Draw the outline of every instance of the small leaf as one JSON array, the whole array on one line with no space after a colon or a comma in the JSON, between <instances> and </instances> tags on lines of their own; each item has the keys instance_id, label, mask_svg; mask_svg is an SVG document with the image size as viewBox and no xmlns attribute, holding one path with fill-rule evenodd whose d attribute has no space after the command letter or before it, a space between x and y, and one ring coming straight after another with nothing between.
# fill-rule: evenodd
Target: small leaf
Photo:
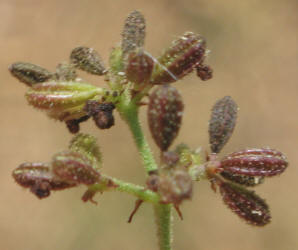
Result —
<instances>
[{"instance_id":1,"label":"small leaf","mask_svg":"<svg viewBox=\"0 0 298 250\"><path fill-rule=\"evenodd\" d=\"M201 63L205 56L206 46L205 40L202 36L195 34L191 32L187 32L181 37L173 42L173 44L170 48L166 49L162 55L158 59L158 63L156 63L153 72L151 80L152 84L159 84L170 83L174 82L188 74L200 63Z\"/></svg>"},{"instance_id":2,"label":"small leaf","mask_svg":"<svg viewBox=\"0 0 298 250\"><path fill-rule=\"evenodd\" d=\"M70 57L70 61L78 68L91 74L99 75L103 75L106 71L104 65L100 56L97 52L97 51L92 48L85 47L81 46L76 48L72 50Z\"/></svg>"},{"instance_id":3,"label":"small leaf","mask_svg":"<svg viewBox=\"0 0 298 250\"><path fill-rule=\"evenodd\" d=\"M220 190L223 200L228 207L241 218L245 220L249 224L257 226L263 226L269 223L271 218L269 208L265 201L253 192L246 189L235 184L222 182L220 185Z\"/></svg>"},{"instance_id":4,"label":"small leaf","mask_svg":"<svg viewBox=\"0 0 298 250\"><path fill-rule=\"evenodd\" d=\"M34 84L48 81L48 80L52 79L53 75L52 73L45 69L39 66L29 63L22 62L18 62L13 64L9 67L9 69L12 75L22 82L29 86L33 86Z\"/></svg>"},{"instance_id":5,"label":"small leaf","mask_svg":"<svg viewBox=\"0 0 298 250\"><path fill-rule=\"evenodd\" d=\"M92 162L88 158L81 154L76 152L70 151L66 151L57 154L53 157L52 164L53 171L55 175L66 181L74 183L79 184L91 185L99 181L100 175L92 166Z\"/></svg>"},{"instance_id":6,"label":"small leaf","mask_svg":"<svg viewBox=\"0 0 298 250\"><path fill-rule=\"evenodd\" d=\"M213 107L211 117L209 123L209 139L211 147L211 151L214 153L219 153L224 146L228 141L232 134L236 124L237 114L237 105L230 96L225 96L225 97L217 101Z\"/></svg>"},{"instance_id":7,"label":"small leaf","mask_svg":"<svg viewBox=\"0 0 298 250\"><path fill-rule=\"evenodd\" d=\"M138 11L136 10L129 14L125 21L124 28L122 34L122 42L121 44L124 57L130 52L131 52L139 48L142 48L144 44L145 34L145 28L146 28L144 16Z\"/></svg>"},{"instance_id":8,"label":"small leaf","mask_svg":"<svg viewBox=\"0 0 298 250\"><path fill-rule=\"evenodd\" d=\"M161 151L166 151L172 143L178 134L181 125L184 105L183 106L182 98L178 91L173 87L164 85L155 89L155 91L150 95L148 109L148 120L151 133L152 136Z\"/></svg>"},{"instance_id":9,"label":"small leaf","mask_svg":"<svg viewBox=\"0 0 298 250\"><path fill-rule=\"evenodd\" d=\"M273 149L266 148L262 149L248 149L241 151L235 152L224 157L221 161L221 167L227 172L233 174L249 176L274 176L280 174L287 168L288 164L286 157L280 152Z\"/></svg>"}]
</instances>

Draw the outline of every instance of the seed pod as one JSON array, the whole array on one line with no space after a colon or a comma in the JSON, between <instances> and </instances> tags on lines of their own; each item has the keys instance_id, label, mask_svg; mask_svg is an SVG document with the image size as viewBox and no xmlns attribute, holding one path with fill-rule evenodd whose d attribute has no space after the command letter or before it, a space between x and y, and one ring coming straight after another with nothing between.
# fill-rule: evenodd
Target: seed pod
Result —
<instances>
[{"instance_id":1,"label":"seed pod","mask_svg":"<svg viewBox=\"0 0 298 250\"><path fill-rule=\"evenodd\" d=\"M222 182L220 185L220 192L223 198L224 203L235 213L241 218L245 220L249 224L257 226L263 226L269 223L271 218L269 208L265 201L253 192L246 189L237 185L230 183L226 183Z\"/></svg>"},{"instance_id":2,"label":"seed pod","mask_svg":"<svg viewBox=\"0 0 298 250\"><path fill-rule=\"evenodd\" d=\"M172 143L178 134L181 125L184 105L183 105L182 98L178 91L173 87L166 85L164 85L159 87L150 95L148 109L148 120L151 133L152 136L161 151L166 151Z\"/></svg>"},{"instance_id":3,"label":"seed pod","mask_svg":"<svg viewBox=\"0 0 298 250\"><path fill-rule=\"evenodd\" d=\"M267 148L265 149L249 149L241 151L236 152L228 155L221 160L221 166L224 170L224 171L228 172L232 174L250 176L274 176L282 173L286 168L288 164L286 157L280 152L272 149Z\"/></svg>"},{"instance_id":4,"label":"seed pod","mask_svg":"<svg viewBox=\"0 0 298 250\"><path fill-rule=\"evenodd\" d=\"M203 37L199 35L195 34L191 32L187 32L181 37L173 42L173 45L164 52L158 59L159 65L157 62L155 65L152 76L151 81L154 84L158 84L171 83L176 81L182 78L186 75L193 71L194 68L204 59L206 47L206 43Z\"/></svg>"},{"instance_id":5,"label":"seed pod","mask_svg":"<svg viewBox=\"0 0 298 250\"><path fill-rule=\"evenodd\" d=\"M136 88L137 87L143 83L148 82L151 76L153 68L153 63L154 65L153 59L142 50L138 50L140 51L136 51L129 53L127 61L126 70L126 76L128 80L132 82L137 84Z\"/></svg>"},{"instance_id":6,"label":"seed pod","mask_svg":"<svg viewBox=\"0 0 298 250\"><path fill-rule=\"evenodd\" d=\"M198 77L203 81L205 81L211 79L213 76L213 70L210 66L201 64L199 64L196 68L196 72Z\"/></svg>"},{"instance_id":7,"label":"seed pod","mask_svg":"<svg viewBox=\"0 0 298 250\"><path fill-rule=\"evenodd\" d=\"M113 113L112 113L116 106L112 103L100 103L96 101L87 101L85 106L84 109L87 113L88 115L92 116L95 123L100 129L107 129L113 126L114 124L114 118Z\"/></svg>"},{"instance_id":8,"label":"seed pod","mask_svg":"<svg viewBox=\"0 0 298 250\"><path fill-rule=\"evenodd\" d=\"M158 193L160 194L161 198L161 202L166 204L171 203L178 205L184 200L189 199L191 199L192 195L192 180L190 176L186 171L180 170L176 170L169 176L160 176L158 186Z\"/></svg>"},{"instance_id":9,"label":"seed pod","mask_svg":"<svg viewBox=\"0 0 298 250\"><path fill-rule=\"evenodd\" d=\"M138 11L135 10L129 14L125 21L124 28L122 34L122 41L121 45L123 53L124 59L128 53L134 51L135 49L142 48L144 44L145 34L145 28L146 28L144 16Z\"/></svg>"},{"instance_id":10,"label":"seed pod","mask_svg":"<svg viewBox=\"0 0 298 250\"><path fill-rule=\"evenodd\" d=\"M37 83L45 82L49 80L53 77L53 74L47 70L39 66L29 63L22 62L18 62L13 64L9 67L9 69L12 75L22 82L29 86L31 86Z\"/></svg>"},{"instance_id":11,"label":"seed pod","mask_svg":"<svg viewBox=\"0 0 298 250\"><path fill-rule=\"evenodd\" d=\"M44 83L36 84L30 88L27 92L25 96L29 104L39 109L46 111L49 117L62 121L65 121L75 119L79 119L87 114L83 110L86 101L96 96L102 94L102 90L92 85L76 82L62 82L58 81L56 82L48 82Z\"/></svg>"},{"instance_id":12,"label":"seed pod","mask_svg":"<svg viewBox=\"0 0 298 250\"><path fill-rule=\"evenodd\" d=\"M101 168L102 156L99 148L96 142L96 138L93 136L86 134L78 134L78 135L74 137L71 141L69 146L69 150L79 153L83 155L90 160L94 169L98 170Z\"/></svg>"},{"instance_id":13,"label":"seed pod","mask_svg":"<svg viewBox=\"0 0 298 250\"><path fill-rule=\"evenodd\" d=\"M81 46L76 48L72 50L70 57L70 61L78 68L91 74L99 75L103 75L106 71L104 65L100 56L97 52L97 51L92 48L84 47Z\"/></svg>"},{"instance_id":14,"label":"seed pod","mask_svg":"<svg viewBox=\"0 0 298 250\"><path fill-rule=\"evenodd\" d=\"M226 171L223 171L219 174L221 174L221 176L225 178L225 179L230 181L244 186L251 187L256 186L263 183L264 181L264 177L256 176L246 176L234 174L230 173Z\"/></svg>"},{"instance_id":15,"label":"seed pod","mask_svg":"<svg viewBox=\"0 0 298 250\"><path fill-rule=\"evenodd\" d=\"M213 107L211 117L209 123L209 140L211 147L211 151L214 153L219 153L223 147L228 141L232 134L236 124L237 114L237 105L230 96L225 96L225 97L217 101Z\"/></svg>"},{"instance_id":16,"label":"seed pod","mask_svg":"<svg viewBox=\"0 0 298 250\"><path fill-rule=\"evenodd\" d=\"M99 181L101 175L92 167L92 163L83 155L79 153L71 151L66 151L57 154L53 157L52 164L53 171L55 175L66 181L74 183L79 184L91 185Z\"/></svg>"},{"instance_id":17,"label":"seed pod","mask_svg":"<svg viewBox=\"0 0 298 250\"><path fill-rule=\"evenodd\" d=\"M30 191L35 194L39 198L45 198L49 196L51 190L61 190L73 187L77 185L74 183L70 183L55 176L51 171L50 164L44 163L22 163L18 168L13 171L13 177L18 184L26 188L30 188Z\"/></svg>"}]
</instances>

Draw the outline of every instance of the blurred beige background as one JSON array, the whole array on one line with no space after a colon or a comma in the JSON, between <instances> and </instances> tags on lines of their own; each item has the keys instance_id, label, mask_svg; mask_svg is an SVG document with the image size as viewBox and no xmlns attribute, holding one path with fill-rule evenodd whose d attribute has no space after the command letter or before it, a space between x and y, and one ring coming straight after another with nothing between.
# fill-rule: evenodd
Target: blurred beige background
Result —
<instances>
[{"instance_id":1,"label":"blurred beige background","mask_svg":"<svg viewBox=\"0 0 298 250\"><path fill-rule=\"evenodd\" d=\"M175 38L187 31L197 32L205 36L211 53L208 61L214 69L214 78L205 83L193 75L174 85L183 93L186 107L183 127L175 143L185 142L194 147L208 147L207 126L211 107L216 100L230 94L237 102L240 108L238 123L232 138L222 154L246 147L270 146L286 153L291 165L282 176L269 179L256 191L270 203L273 218L272 223L264 228L254 228L247 225L225 207L219 195L212 192L207 182L196 183L193 201L183 203L182 209L185 219L181 222L175 214L175 232L174 249L228 250L293 250L298 249L298 169L298 100L297 96L298 86L298 46L297 19L298 5L296 0L273 1L265 0L238 1L234 0L163 0L139 1L101 0L51 0L0 0L0 29L0 110L1 114L0 155L0 250L120 250L155 250L156 246L153 215L150 205L143 205L131 224L125 223L134 204L134 199L125 194L108 193L95 196L100 205L84 204L80 199L85 187L54 193L47 199L40 201L29 192L16 185L11 176L11 171L24 161L48 161L54 153L67 147L71 135L67 132L64 124L50 120L42 113L29 107L23 97L26 87L10 76L7 67L15 61L27 61L54 70L57 63L67 59L72 48L81 45L95 47L106 61L111 47L119 42L123 21L129 12L135 9L141 10L147 19L147 32L146 49L156 57ZM82 125L82 131L97 134L104 155L104 171L111 175L140 184L144 182L143 170L132 140L123 123L117 115L116 126L107 131L98 131L91 122ZM103 79L82 75L92 83L102 85ZM144 128L148 131L143 108L142 113Z\"/></svg>"}]
</instances>

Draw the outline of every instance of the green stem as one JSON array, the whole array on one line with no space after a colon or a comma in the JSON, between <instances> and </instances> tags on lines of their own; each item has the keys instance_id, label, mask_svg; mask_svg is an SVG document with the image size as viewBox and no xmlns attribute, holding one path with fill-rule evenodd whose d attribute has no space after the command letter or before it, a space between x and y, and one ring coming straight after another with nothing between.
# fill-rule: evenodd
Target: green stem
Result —
<instances>
[{"instance_id":1,"label":"green stem","mask_svg":"<svg viewBox=\"0 0 298 250\"><path fill-rule=\"evenodd\" d=\"M138 116L138 107L136 103L132 102L130 102L130 103L126 105L122 102L118 107L119 111L123 118L127 123L133 135L136 145L141 156L147 173L157 170L158 168L154 158L151 150L146 140L141 127Z\"/></svg>"},{"instance_id":2,"label":"green stem","mask_svg":"<svg viewBox=\"0 0 298 250\"><path fill-rule=\"evenodd\" d=\"M165 205L163 204L159 204L154 206L157 229L157 232L159 248L161 250L170 250L172 249L171 244L172 246L172 212L172 205L170 204Z\"/></svg>"}]
</instances>

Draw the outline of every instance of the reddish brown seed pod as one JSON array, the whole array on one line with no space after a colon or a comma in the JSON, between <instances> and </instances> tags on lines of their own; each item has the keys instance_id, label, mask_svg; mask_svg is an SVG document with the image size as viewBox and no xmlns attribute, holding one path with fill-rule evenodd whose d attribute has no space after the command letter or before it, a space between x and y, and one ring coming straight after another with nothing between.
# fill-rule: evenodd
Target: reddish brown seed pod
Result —
<instances>
[{"instance_id":1,"label":"reddish brown seed pod","mask_svg":"<svg viewBox=\"0 0 298 250\"><path fill-rule=\"evenodd\" d=\"M132 82L137 84L136 88L137 87L143 83L148 82L151 76L153 68L154 63L152 58L148 55L141 49L140 50L134 51L129 53L127 60L126 67L126 76L128 80Z\"/></svg>"},{"instance_id":2,"label":"reddish brown seed pod","mask_svg":"<svg viewBox=\"0 0 298 250\"><path fill-rule=\"evenodd\" d=\"M53 173L62 179L71 182L79 184L91 185L99 181L101 175L92 167L91 163L88 158L79 153L71 151L66 151L56 154L53 158L52 163Z\"/></svg>"},{"instance_id":3,"label":"reddish brown seed pod","mask_svg":"<svg viewBox=\"0 0 298 250\"><path fill-rule=\"evenodd\" d=\"M274 176L280 174L287 168L288 164L286 157L280 152L273 149L266 148L262 149L249 149L232 153L228 155L221 160L221 166L225 171L233 174L249 176Z\"/></svg>"},{"instance_id":4,"label":"reddish brown seed pod","mask_svg":"<svg viewBox=\"0 0 298 250\"><path fill-rule=\"evenodd\" d=\"M158 84L171 83L176 81L182 78L186 75L193 71L194 68L204 59L206 48L206 44L205 40L202 36L195 34L191 32L187 32L181 37L173 42L173 44L170 48L166 49L162 55L158 59L158 63L156 63L153 72L151 80L152 84Z\"/></svg>"},{"instance_id":5,"label":"reddish brown seed pod","mask_svg":"<svg viewBox=\"0 0 298 250\"><path fill-rule=\"evenodd\" d=\"M228 141L232 134L236 124L237 114L237 109L238 109L237 105L230 96L226 96L216 102L212 109L211 117L209 123L209 140L212 153L219 153L224 146Z\"/></svg>"},{"instance_id":6,"label":"reddish brown seed pod","mask_svg":"<svg viewBox=\"0 0 298 250\"><path fill-rule=\"evenodd\" d=\"M264 181L264 177L262 176L245 176L231 173L226 171L222 171L220 174L221 176L225 178L225 179L238 184L249 187L253 187L262 184Z\"/></svg>"},{"instance_id":7,"label":"reddish brown seed pod","mask_svg":"<svg viewBox=\"0 0 298 250\"><path fill-rule=\"evenodd\" d=\"M220 192L222 196L224 203L235 213L241 218L245 220L249 224L257 226L263 226L269 223L271 219L269 208L265 201L253 192L246 189L235 184L222 182L220 185Z\"/></svg>"},{"instance_id":8,"label":"reddish brown seed pod","mask_svg":"<svg viewBox=\"0 0 298 250\"><path fill-rule=\"evenodd\" d=\"M13 76L17 78L20 81L24 83L29 86L31 86L37 83L45 82L49 80L53 77L53 74L47 70L39 66L29 63L22 62L18 62L13 64L9 67L9 70Z\"/></svg>"},{"instance_id":9,"label":"reddish brown seed pod","mask_svg":"<svg viewBox=\"0 0 298 250\"><path fill-rule=\"evenodd\" d=\"M88 73L96 75L103 75L106 71L102 60L100 56L96 50L95 49L81 46L76 48L72 50L70 57L70 61L78 68Z\"/></svg>"},{"instance_id":10,"label":"reddish brown seed pod","mask_svg":"<svg viewBox=\"0 0 298 250\"><path fill-rule=\"evenodd\" d=\"M51 190L61 190L73 187L77 185L74 183L70 183L66 181L59 178L52 173L51 169L50 164L46 163L22 163L18 168L14 170L12 175L16 182L20 185L26 188L30 188L30 191L35 194L39 198L45 198L49 196Z\"/></svg>"},{"instance_id":11,"label":"reddish brown seed pod","mask_svg":"<svg viewBox=\"0 0 298 250\"><path fill-rule=\"evenodd\" d=\"M181 125L183 112L184 107L181 95L179 93L175 88L168 85L164 85L155 89L153 93L150 95L148 109L148 121L151 134L156 143L161 151L166 151L172 143L178 134Z\"/></svg>"},{"instance_id":12,"label":"reddish brown seed pod","mask_svg":"<svg viewBox=\"0 0 298 250\"><path fill-rule=\"evenodd\" d=\"M145 32L146 25L145 22L144 16L139 11L135 10L129 14L125 21L125 22L122 34L122 41L121 46L124 58L130 52L135 50L144 46Z\"/></svg>"}]
</instances>

